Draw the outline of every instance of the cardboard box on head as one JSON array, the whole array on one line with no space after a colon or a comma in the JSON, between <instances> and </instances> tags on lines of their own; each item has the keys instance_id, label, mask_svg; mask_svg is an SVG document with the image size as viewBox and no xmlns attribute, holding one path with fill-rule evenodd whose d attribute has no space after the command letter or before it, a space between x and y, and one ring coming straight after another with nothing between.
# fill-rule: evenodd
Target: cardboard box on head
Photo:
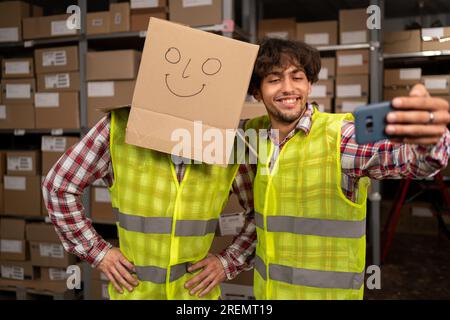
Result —
<instances>
[{"instance_id":1,"label":"cardboard box on head","mask_svg":"<svg viewBox=\"0 0 450 320\"><path fill-rule=\"evenodd\" d=\"M240 116L259 47L255 45L231 39L151 17L140 66L127 127L126 138L127 143L210 164L228 165L233 145L235 130L238 126ZM203 153L211 142L202 133L211 140L223 139L223 144L216 143L213 157L204 157ZM191 136L191 141L180 141L177 137ZM222 137L215 137L217 132ZM214 129L208 133L208 129Z\"/></svg>"}]
</instances>

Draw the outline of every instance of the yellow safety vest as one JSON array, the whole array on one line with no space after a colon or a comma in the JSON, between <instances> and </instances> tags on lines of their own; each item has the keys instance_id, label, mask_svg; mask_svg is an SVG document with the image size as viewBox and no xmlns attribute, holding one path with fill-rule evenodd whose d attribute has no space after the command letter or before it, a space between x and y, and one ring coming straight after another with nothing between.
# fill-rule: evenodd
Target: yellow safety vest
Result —
<instances>
[{"instance_id":1,"label":"yellow safety vest","mask_svg":"<svg viewBox=\"0 0 450 320\"><path fill-rule=\"evenodd\" d=\"M321 113L315 110L312 120L312 128L307 137L301 129L285 144L270 172L269 163L275 147L269 139L265 140L269 154L265 157L260 157L254 185L255 216L258 240L255 259L254 290L256 299L362 299L365 261L365 251L366 201L369 178L360 179L356 204L347 199L341 190L341 177L340 146L342 121L354 119L350 114L333 114ZM267 129L271 120L265 116L248 121L247 128Z\"/></svg>"},{"instance_id":2,"label":"yellow safety vest","mask_svg":"<svg viewBox=\"0 0 450 320\"><path fill-rule=\"evenodd\" d=\"M114 185L109 189L111 196L113 209L116 215L120 248L125 257L135 265L140 283L130 294L126 289L123 294L118 293L110 283L109 288L110 299L195 299L184 286L185 282L192 278L194 274L187 273L187 265L205 258L213 240L219 216L228 197L230 189L239 165L230 165L226 167L203 164L188 165L182 183L178 182L174 166L168 154L134 146L125 143L125 135L129 109L119 109L111 112L110 149L114 174ZM202 299L218 299L221 290L217 287Z\"/></svg>"}]
</instances>

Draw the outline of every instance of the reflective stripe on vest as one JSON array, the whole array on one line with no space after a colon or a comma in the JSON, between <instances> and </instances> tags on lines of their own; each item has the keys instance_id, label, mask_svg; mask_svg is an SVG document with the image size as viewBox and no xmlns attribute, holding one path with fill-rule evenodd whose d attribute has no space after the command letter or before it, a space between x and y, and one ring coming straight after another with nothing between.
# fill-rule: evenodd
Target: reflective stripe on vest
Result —
<instances>
[{"instance_id":1,"label":"reflective stripe on vest","mask_svg":"<svg viewBox=\"0 0 450 320\"><path fill-rule=\"evenodd\" d=\"M136 273L140 281L146 281L159 284L164 284L166 281L167 271L166 269L154 266L136 266ZM170 282L176 281L184 275L187 271L187 263L183 263L171 267L170 278Z\"/></svg>"},{"instance_id":2,"label":"reflective stripe on vest","mask_svg":"<svg viewBox=\"0 0 450 320\"><path fill-rule=\"evenodd\" d=\"M360 273L312 270L291 267L275 264L269 264L269 271L270 279L295 285L322 288L349 289L353 289L357 290L360 289L364 282L364 272ZM264 280L267 280L266 267L264 263L260 257L255 256L255 268Z\"/></svg>"},{"instance_id":3,"label":"reflective stripe on vest","mask_svg":"<svg viewBox=\"0 0 450 320\"><path fill-rule=\"evenodd\" d=\"M288 216L287 216L267 216L267 231L272 232L287 232L302 235L311 235L327 237L352 238L360 238L365 235L366 225L366 219L359 221L330 220ZM255 212L255 218L256 226L264 230L264 218L262 214Z\"/></svg>"},{"instance_id":4,"label":"reflective stripe on vest","mask_svg":"<svg viewBox=\"0 0 450 320\"><path fill-rule=\"evenodd\" d=\"M172 218L156 217L146 217L123 214L117 208L113 208L113 211L121 227L126 230L148 234L171 234L172 226ZM214 233L218 223L218 219L212 219L210 220L177 220L176 225L175 236L203 236L207 234Z\"/></svg>"}]
</instances>

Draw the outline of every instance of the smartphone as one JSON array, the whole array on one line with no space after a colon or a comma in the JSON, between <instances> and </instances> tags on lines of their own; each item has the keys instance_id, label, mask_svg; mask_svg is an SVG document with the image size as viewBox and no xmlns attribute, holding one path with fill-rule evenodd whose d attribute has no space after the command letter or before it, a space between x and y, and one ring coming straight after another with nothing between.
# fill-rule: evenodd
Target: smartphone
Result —
<instances>
[{"instance_id":1,"label":"smartphone","mask_svg":"<svg viewBox=\"0 0 450 320\"><path fill-rule=\"evenodd\" d=\"M356 142L359 144L373 143L381 140L390 138L390 136L385 133L386 121L386 117L388 113L394 110L390 101L372 104L359 107L354 110L353 114L355 118L355 126Z\"/></svg>"}]
</instances>

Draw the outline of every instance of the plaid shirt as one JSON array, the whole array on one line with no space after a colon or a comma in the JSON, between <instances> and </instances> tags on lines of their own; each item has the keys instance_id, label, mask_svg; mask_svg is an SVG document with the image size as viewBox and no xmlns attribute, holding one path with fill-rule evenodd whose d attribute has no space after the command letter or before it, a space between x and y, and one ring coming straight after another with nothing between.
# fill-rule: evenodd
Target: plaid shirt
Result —
<instances>
[{"instance_id":1,"label":"plaid shirt","mask_svg":"<svg viewBox=\"0 0 450 320\"><path fill-rule=\"evenodd\" d=\"M109 149L109 140L110 118L105 117L76 145L69 149L54 166L43 183L43 195L51 219L66 250L97 266L111 246L97 234L92 225L91 220L86 217L81 200L81 195L84 189L98 179L103 179L107 186L113 185L113 173ZM341 152L342 178L341 187L348 199L356 200L358 179L365 176L375 179L410 177L428 177L447 165L450 137L448 131L436 146L423 146L394 144L386 140L374 144L360 145L356 144L354 133L354 126L352 122L344 122L342 129ZM234 238L233 243L218 256L224 267L228 279L233 279L242 271L251 268L256 246L256 229L254 221L252 186L255 168L251 166L241 165L232 187L246 213L245 225L239 235ZM314 109L310 104L294 130L279 144L270 133L269 136L280 151L287 141L299 130L303 130L307 136L311 128ZM184 166L177 166L177 176L180 182L184 175ZM279 152L275 152L274 162Z\"/></svg>"}]
</instances>

